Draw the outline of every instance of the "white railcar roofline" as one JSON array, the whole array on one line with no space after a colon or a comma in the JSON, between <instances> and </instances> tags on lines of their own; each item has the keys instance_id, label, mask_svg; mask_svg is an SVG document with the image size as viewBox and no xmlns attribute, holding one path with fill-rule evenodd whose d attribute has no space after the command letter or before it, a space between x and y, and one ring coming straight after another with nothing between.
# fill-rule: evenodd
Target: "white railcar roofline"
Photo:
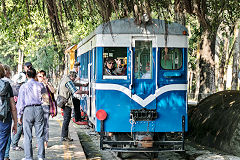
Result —
<instances>
[{"instance_id":1,"label":"white railcar roofline","mask_svg":"<svg viewBox=\"0 0 240 160\"><path fill-rule=\"evenodd\" d=\"M134 19L126 18L125 19L121 19L115 20L102 24L95 29L90 35L85 38L79 43L77 48L78 48L86 43L93 37L98 34L135 34L154 35L164 35L166 31L165 28L165 22L164 20L154 19L152 20L152 24L148 25L137 25L134 23ZM168 26L167 33L168 31L167 35L183 35L184 30L187 34L187 28L180 24L174 22L170 22L166 25Z\"/></svg>"},{"instance_id":2,"label":"white railcar roofline","mask_svg":"<svg viewBox=\"0 0 240 160\"><path fill-rule=\"evenodd\" d=\"M133 37L140 37L140 39L144 39L144 37L148 37L153 40L152 48L159 47L165 47L165 39L164 35L152 35L144 36L141 34L115 34L98 34L94 36L88 41L83 45L78 48L77 53L78 51L78 56L85 53L93 48L98 47L132 47L130 46L135 44L131 44L131 41ZM186 35L169 35L167 38L167 47L186 48L188 47L188 40Z\"/></svg>"}]
</instances>

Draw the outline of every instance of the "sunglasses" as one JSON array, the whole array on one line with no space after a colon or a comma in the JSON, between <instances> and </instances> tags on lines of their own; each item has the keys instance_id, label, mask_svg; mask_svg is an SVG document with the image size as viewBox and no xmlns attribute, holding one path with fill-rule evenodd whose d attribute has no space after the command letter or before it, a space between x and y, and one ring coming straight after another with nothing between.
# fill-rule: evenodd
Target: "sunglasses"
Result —
<instances>
[{"instance_id":1,"label":"sunglasses","mask_svg":"<svg viewBox=\"0 0 240 160\"><path fill-rule=\"evenodd\" d=\"M108 62L108 64L114 64L114 62Z\"/></svg>"}]
</instances>

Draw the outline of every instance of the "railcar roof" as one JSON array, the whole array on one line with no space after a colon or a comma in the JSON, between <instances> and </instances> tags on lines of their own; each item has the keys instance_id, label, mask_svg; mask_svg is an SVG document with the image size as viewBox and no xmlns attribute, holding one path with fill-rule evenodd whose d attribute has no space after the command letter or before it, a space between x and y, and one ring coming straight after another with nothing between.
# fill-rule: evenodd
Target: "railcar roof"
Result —
<instances>
[{"instance_id":1,"label":"railcar roof","mask_svg":"<svg viewBox=\"0 0 240 160\"><path fill-rule=\"evenodd\" d=\"M124 19L120 19L111 21L100 25L88 36L81 41L78 45L79 48L82 45L94 36L98 34L141 34L148 35L165 34L166 30L165 29L165 21L163 20L156 19L152 19L152 23L148 25L137 25L134 23L134 19L126 18ZM168 35L183 35L183 31L186 31L187 33L187 28L184 26L180 24L173 22L168 22L167 36Z\"/></svg>"}]
</instances>

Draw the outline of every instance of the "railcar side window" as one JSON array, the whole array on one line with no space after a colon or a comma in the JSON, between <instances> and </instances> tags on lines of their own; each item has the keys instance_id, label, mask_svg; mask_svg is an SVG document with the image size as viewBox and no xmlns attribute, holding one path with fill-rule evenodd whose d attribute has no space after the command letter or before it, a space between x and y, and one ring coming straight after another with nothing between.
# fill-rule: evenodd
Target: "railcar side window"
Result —
<instances>
[{"instance_id":1,"label":"railcar side window","mask_svg":"<svg viewBox=\"0 0 240 160\"><path fill-rule=\"evenodd\" d=\"M126 79L127 77L127 48L125 47L106 47L104 48L103 57L103 62L104 60L103 69L103 79Z\"/></svg>"},{"instance_id":2,"label":"railcar side window","mask_svg":"<svg viewBox=\"0 0 240 160\"><path fill-rule=\"evenodd\" d=\"M168 48L166 53L165 50L167 49L161 48L161 66L163 69L170 70L176 70L181 68L182 66L183 61L182 54L183 56L182 49L178 48Z\"/></svg>"},{"instance_id":3,"label":"railcar side window","mask_svg":"<svg viewBox=\"0 0 240 160\"><path fill-rule=\"evenodd\" d=\"M152 41L135 41L135 67L134 71L135 79L151 79L152 77L152 65L151 61L152 53Z\"/></svg>"}]
</instances>

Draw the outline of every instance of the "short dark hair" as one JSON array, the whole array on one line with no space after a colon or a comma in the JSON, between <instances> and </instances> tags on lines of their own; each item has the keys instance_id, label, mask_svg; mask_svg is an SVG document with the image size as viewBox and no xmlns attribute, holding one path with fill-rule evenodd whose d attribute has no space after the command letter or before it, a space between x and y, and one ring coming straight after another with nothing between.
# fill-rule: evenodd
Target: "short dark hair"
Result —
<instances>
[{"instance_id":1,"label":"short dark hair","mask_svg":"<svg viewBox=\"0 0 240 160\"><path fill-rule=\"evenodd\" d=\"M0 64L0 78L3 78L5 75L5 70L2 64Z\"/></svg>"},{"instance_id":2,"label":"short dark hair","mask_svg":"<svg viewBox=\"0 0 240 160\"><path fill-rule=\"evenodd\" d=\"M39 73L43 73L43 76L46 76L46 71L42 70L40 70Z\"/></svg>"},{"instance_id":3,"label":"short dark hair","mask_svg":"<svg viewBox=\"0 0 240 160\"><path fill-rule=\"evenodd\" d=\"M75 64L74 62L74 67L76 67L80 66L80 62L76 62Z\"/></svg>"},{"instance_id":4,"label":"short dark hair","mask_svg":"<svg viewBox=\"0 0 240 160\"><path fill-rule=\"evenodd\" d=\"M31 68L28 69L26 74L28 74L26 75L30 78L35 78L36 76L36 70L35 69L31 67Z\"/></svg>"},{"instance_id":5,"label":"short dark hair","mask_svg":"<svg viewBox=\"0 0 240 160\"><path fill-rule=\"evenodd\" d=\"M73 71L70 71L69 74L69 76L76 78L77 76L77 72Z\"/></svg>"},{"instance_id":6,"label":"short dark hair","mask_svg":"<svg viewBox=\"0 0 240 160\"><path fill-rule=\"evenodd\" d=\"M115 62L114 58L112 57L107 57L106 60L106 62L112 62L110 61Z\"/></svg>"},{"instance_id":7,"label":"short dark hair","mask_svg":"<svg viewBox=\"0 0 240 160\"><path fill-rule=\"evenodd\" d=\"M4 63L3 67L5 71L5 75L6 74L9 72L10 74L11 71L10 66L5 64Z\"/></svg>"},{"instance_id":8,"label":"short dark hair","mask_svg":"<svg viewBox=\"0 0 240 160\"><path fill-rule=\"evenodd\" d=\"M26 62L24 65L28 67L33 65L32 64L31 62L30 62Z\"/></svg>"}]
</instances>

